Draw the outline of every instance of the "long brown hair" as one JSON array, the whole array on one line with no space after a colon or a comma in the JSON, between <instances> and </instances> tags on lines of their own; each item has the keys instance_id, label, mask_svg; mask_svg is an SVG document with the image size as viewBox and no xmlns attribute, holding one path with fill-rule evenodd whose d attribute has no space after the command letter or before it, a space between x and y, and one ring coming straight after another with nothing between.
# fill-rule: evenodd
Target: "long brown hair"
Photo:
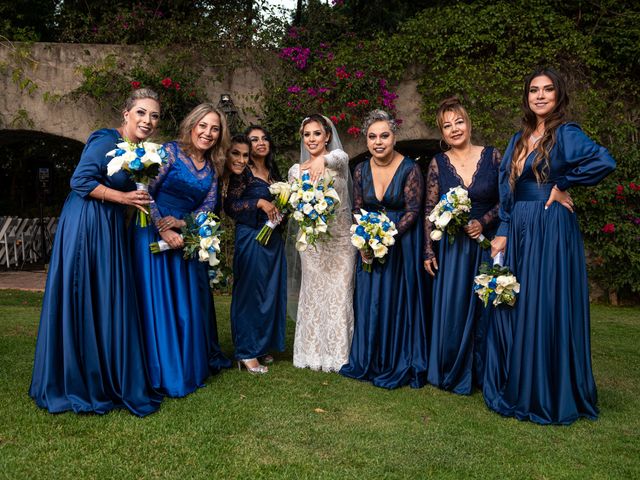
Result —
<instances>
[{"instance_id":1,"label":"long brown hair","mask_svg":"<svg viewBox=\"0 0 640 480\"><path fill-rule=\"evenodd\" d=\"M565 122L566 112L569 102L565 80L558 72L550 68L543 68L533 71L525 80L522 101L523 116L521 121L522 133L515 146L512 159L509 183L512 190L520 173L518 169L520 158L525 155L528 149L528 142L530 137L536 129L538 124L537 116L531 109L529 105L529 91L532 80L540 76L546 76L550 78L554 86L556 97L556 104L553 110L544 118L545 128L543 136L536 146L532 169L538 184L545 182L548 177L550 169L550 154L556 142L556 132L558 127Z\"/></svg>"},{"instance_id":2,"label":"long brown hair","mask_svg":"<svg viewBox=\"0 0 640 480\"><path fill-rule=\"evenodd\" d=\"M186 153L193 154L194 147L192 143L191 133L200 120L210 113L214 113L219 116L220 124L220 133L216 143L208 150L204 153L204 157L216 171L219 178L222 175L227 151L230 141L230 136L226 118L223 112L210 103L203 103L193 108L182 121L180 125L178 142Z\"/></svg>"}]
</instances>

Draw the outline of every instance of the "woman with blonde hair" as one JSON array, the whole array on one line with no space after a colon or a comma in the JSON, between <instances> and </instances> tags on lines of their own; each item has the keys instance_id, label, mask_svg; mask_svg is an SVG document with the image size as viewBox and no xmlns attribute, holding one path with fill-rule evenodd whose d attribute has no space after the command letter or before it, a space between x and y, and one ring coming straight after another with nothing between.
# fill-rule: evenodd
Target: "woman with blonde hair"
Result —
<instances>
[{"instance_id":1,"label":"woman with blonde hair","mask_svg":"<svg viewBox=\"0 0 640 480\"><path fill-rule=\"evenodd\" d=\"M225 116L213 104L205 103L194 108L181 123L179 139L165 144L168 160L148 189L155 202L150 207L153 226L146 228L134 227L134 252L136 265L136 283L144 329L150 375L154 387L168 396L182 397L203 386L209 374L231 366L230 361L220 352L214 307L207 274L207 265L196 260L184 260L182 250L183 242L178 230L185 225L184 218L188 215L214 211L217 199L218 179L223 167L229 136ZM151 254L149 244L162 238L172 249L159 254Z\"/></svg>"},{"instance_id":2,"label":"woman with blonde hair","mask_svg":"<svg viewBox=\"0 0 640 480\"><path fill-rule=\"evenodd\" d=\"M155 132L160 119L160 106L157 93L148 88L134 90L126 102L123 112L123 123L119 128L98 130L90 135L71 180L71 191L62 210L53 246L42 307L31 383L29 394L38 406L54 413L67 411L102 414L117 408L124 408L141 417L158 410L162 398L152 387L147 374L141 324L137 308L131 257L127 240L126 205L144 209L149 203L148 193L135 190L135 185L125 170L107 176L107 165L112 158L105 155L124 140L136 143L148 140Z\"/></svg>"}]
</instances>

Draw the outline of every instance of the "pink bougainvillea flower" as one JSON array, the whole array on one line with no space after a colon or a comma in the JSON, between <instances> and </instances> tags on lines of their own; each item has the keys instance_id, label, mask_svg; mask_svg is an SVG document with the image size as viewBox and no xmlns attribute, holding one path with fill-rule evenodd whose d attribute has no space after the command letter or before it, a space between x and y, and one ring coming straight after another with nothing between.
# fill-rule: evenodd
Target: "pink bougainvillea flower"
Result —
<instances>
[{"instance_id":1,"label":"pink bougainvillea flower","mask_svg":"<svg viewBox=\"0 0 640 480\"><path fill-rule=\"evenodd\" d=\"M296 85L291 85L293 86L288 87L287 92L290 93L295 94L299 93L302 89L300 86Z\"/></svg>"},{"instance_id":2,"label":"pink bougainvillea flower","mask_svg":"<svg viewBox=\"0 0 640 480\"><path fill-rule=\"evenodd\" d=\"M611 234L615 232L615 225L611 223L607 223L609 224L605 224L602 228L601 231L607 234Z\"/></svg>"},{"instance_id":3,"label":"pink bougainvillea flower","mask_svg":"<svg viewBox=\"0 0 640 480\"><path fill-rule=\"evenodd\" d=\"M364 72L360 70L357 70L354 74L357 79L360 79L364 77Z\"/></svg>"},{"instance_id":4,"label":"pink bougainvillea flower","mask_svg":"<svg viewBox=\"0 0 640 480\"><path fill-rule=\"evenodd\" d=\"M618 195L622 195L624 191L624 186L619 184L619 185L616 186L616 194Z\"/></svg>"},{"instance_id":5,"label":"pink bougainvillea flower","mask_svg":"<svg viewBox=\"0 0 640 480\"><path fill-rule=\"evenodd\" d=\"M176 82L174 83L174 87L176 90L180 90L180 83Z\"/></svg>"},{"instance_id":6,"label":"pink bougainvillea flower","mask_svg":"<svg viewBox=\"0 0 640 480\"><path fill-rule=\"evenodd\" d=\"M168 88L171 87L172 83L173 83L171 79L168 77L165 78L161 80L161 83L164 88Z\"/></svg>"},{"instance_id":7,"label":"pink bougainvillea flower","mask_svg":"<svg viewBox=\"0 0 640 480\"><path fill-rule=\"evenodd\" d=\"M339 120L337 116L333 115L330 117L331 121L335 124L338 124Z\"/></svg>"},{"instance_id":8,"label":"pink bougainvillea flower","mask_svg":"<svg viewBox=\"0 0 640 480\"><path fill-rule=\"evenodd\" d=\"M355 137L357 137L360 133L360 128L353 126L351 126L347 131L347 133Z\"/></svg>"},{"instance_id":9,"label":"pink bougainvillea flower","mask_svg":"<svg viewBox=\"0 0 640 480\"><path fill-rule=\"evenodd\" d=\"M135 89L139 89L141 86L141 82L137 81L131 81L130 83L132 88Z\"/></svg>"},{"instance_id":10,"label":"pink bougainvillea flower","mask_svg":"<svg viewBox=\"0 0 640 480\"><path fill-rule=\"evenodd\" d=\"M640 185L637 184L633 182L630 182L629 187L632 191L640 191Z\"/></svg>"},{"instance_id":11,"label":"pink bougainvillea flower","mask_svg":"<svg viewBox=\"0 0 640 480\"><path fill-rule=\"evenodd\" d=\"M599 202L595 199L591 199L590 201L592 205L595 205Z\"/></svg>"},{"instance_id":12,"label":"pink bougainvillea flower","mask_svg":"<svg viewBox=\"0 0 640 480\"><path fill-rule=\"evenodd\" d=\"M346 106L350 108L353 108L357 106L356 102L350 101L346 103Z\"/></svg>"},{"instance_id":13,"label":"pink bougainvillea flower","mask_svg":"<svg viewBox=\"0 0 640 480\"><path fill-rule=\"evenodd\" d=\"M345 113L341 113L339 117L342 121L343 120L346 118L346 114Z\"/></svg>"}]
</instances>

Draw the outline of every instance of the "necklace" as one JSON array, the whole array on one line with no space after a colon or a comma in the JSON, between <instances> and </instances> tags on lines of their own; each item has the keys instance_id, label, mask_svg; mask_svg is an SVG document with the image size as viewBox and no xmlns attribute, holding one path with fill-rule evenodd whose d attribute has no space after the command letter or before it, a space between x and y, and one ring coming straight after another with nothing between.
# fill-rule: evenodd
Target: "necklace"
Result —
<instances>
[{"instance_id":1,"label":"necklace","mask_svg":"<svg viewBox=\"0 0 640 480\"><path fill-rule=\"evenodd\" d=\"M384 161L382 162L379 161L374 157L372 155L371 159L372 158L374 164L379 167L386 167L390 165L393 161L395 156L393 153L389 161L385 162Z\"/></svg>"}]
</instances>

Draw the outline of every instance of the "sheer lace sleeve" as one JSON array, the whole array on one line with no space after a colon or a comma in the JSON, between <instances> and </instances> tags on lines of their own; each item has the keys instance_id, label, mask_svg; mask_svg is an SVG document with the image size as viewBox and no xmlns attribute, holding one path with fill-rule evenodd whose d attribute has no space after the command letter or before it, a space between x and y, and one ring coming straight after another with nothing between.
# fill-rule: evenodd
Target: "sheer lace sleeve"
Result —
<instances>
[{"instance_id":1,"label":"sheer lace sleeve","mask_svg":"<svg viewBox=\"0 0 640 480\"><path fill-rule=\"evenodd\" d=\"M224 210L229 216L242 223L252 225L257 222L257 204L259 199L255 198L249 199L242 198L250 180L248 167L239 175L231 175L226 199L224 205Z\"/></svg>"},{"instance_id":2,"label":"sheer lace sleeve","mask_svg":"<svg viewBox=\"0 0 640 480\"><path fill-rule=\"evenodd\" d=\"M216 210L218 195L218 177L214 167L211 165L211 172L212 180L211 185L207 194L203 201L193 213L196 215L201 212L213 212Z\"/></svg>"},{"instance_id":3,"label":"sheer lace sleeve","mask_svg":"<svg viewBox=\"0 0 640 480\"><path fill-rule=\"evenodd\" d=\"M440 197L439 178L439 170L436 158L434 157L431 161L428 168L426 183L426 191L424 209L424 250L423 254L425 260L436 257L433 246L433 241L430 236L431 232L434 227L433 222L429 221L428 217L435 206L438 202Z\"/></svg>"},{"instance_id":4,"label":"sheer lace sleeve","mask_svg":"<svg viewBox=\"0 0 640 480\"><path fill-rule=\"evenodd\" d=\"M149 194L153 198L161 188L166 177L177 159L177 147L174 142L170 142L163 145L167 153L167 162L160 167L158 175L149 182ZM155 202L151 202L149 206L150 214L153 224L156 225L158 221L162 218Z\"/></svg>"},{"instance_id":5,"label":"sheer lace sleeve","mask_svg":"<svg viewBox=\"0 0 640 480\"><path fill-rule=\"evenodd\" d=\"M405 212L400 219L396 227L398 231L398 237L402 236L408 229L412 227L419 218L423 200L424 192L424 182L422 173L418 164L414 164L405 181L403 189L404 197L404 208Z\"/></svg>"},{"instance_id":6,"label":"sheer lace sleeve","mask_svg":"<svg viewBox=\"0 0 640 480\"><path fill-rule=\"evenodd\" d=\"M347 178L349 159L349 157L347 153L339 149L335 149L325 156L325 164L327 168L337 171L343 178Z\"/></svg>"},{"instance_id":7,"label":"sheer lace sleeve","mask_svg":"<svg viewBox=\"0 0 640 480\"><path fill-rule=\"evenodd\" d=\"M494 206L479 219L478 219L484 229L491 227L498 222L499 218L499 209L500 205L498 201ZM498 175L498 171L502 158L497 148L493 148L491 167L495 174L497 178Z\"/></svg>"},{"instance_id":8,"label":"sheer lace sleeve","mask_svg":"<svg viewBox=\"0 0 640 480\"><path fill-rule=\"evenodd\" d=\"M364 207L364 203L362 185L362 173L363 167L366 161L366 160L356 166L354 173L353 180L353 205L352 212L360 214L360 209Z\"/></svg>"},{"instance_id":9,"label":"sheer lace sleeve","mask_svg":"<svg viewBox=\"0 0 640 480\"><path fill-rule=\"evenodd\" d=\"M296 163L296 164L292 165L288 171L288 181L291 182L296 179L299 178L299 170L300 164Z\"/></svg>"}]
</instances>

